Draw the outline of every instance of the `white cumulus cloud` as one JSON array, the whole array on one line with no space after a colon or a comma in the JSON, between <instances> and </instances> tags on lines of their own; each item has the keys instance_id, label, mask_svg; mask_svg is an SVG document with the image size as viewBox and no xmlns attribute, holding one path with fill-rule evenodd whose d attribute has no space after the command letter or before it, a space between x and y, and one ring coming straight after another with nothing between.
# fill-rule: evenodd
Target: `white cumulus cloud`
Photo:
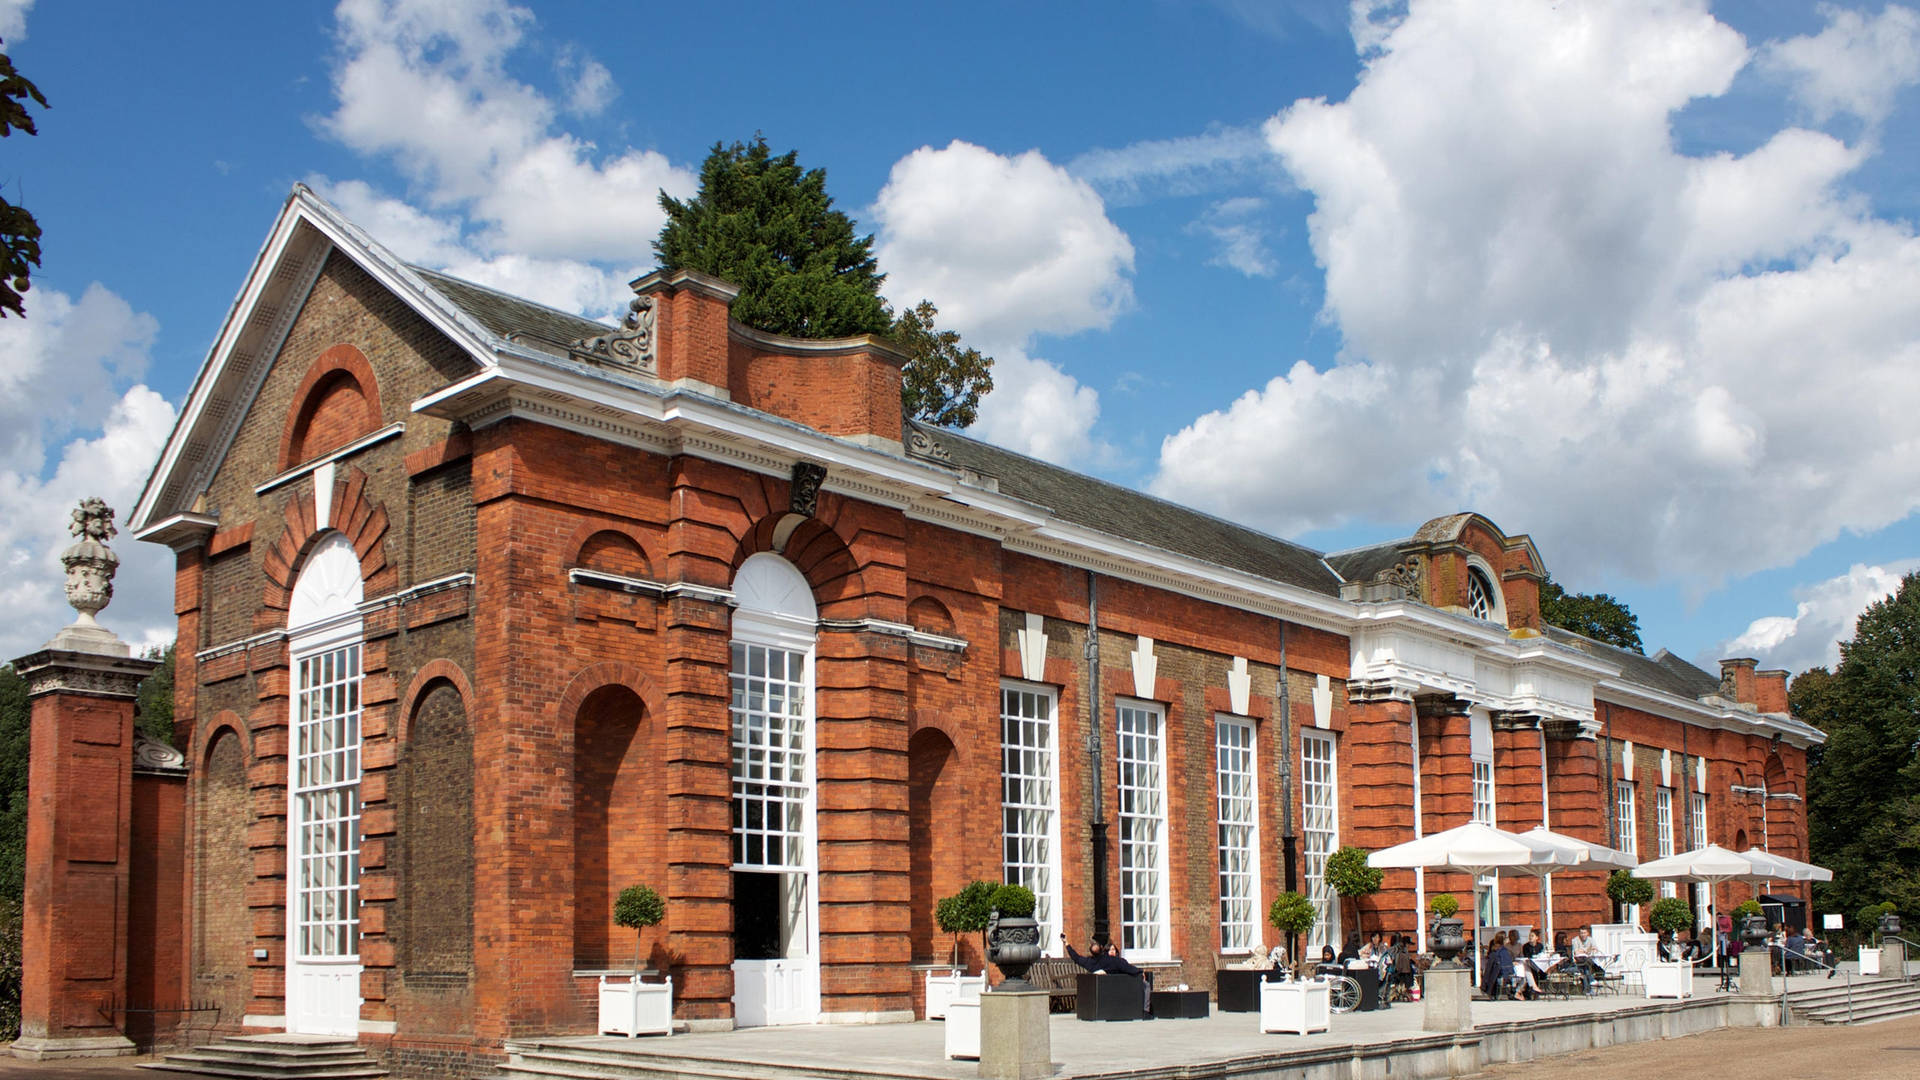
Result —
<instances>
[{"instance_id":1,"label":"white cumulus cloud","mask_svg":"<svg viewBox=\"0 0 1920 1080\"><path fill-rule=\"evenodd\" d=\"M374 209L375 220L362 222L381 241L419 251L428 264L504 288L533 279L544 282L527 296L599 315L619 308L625 295L624 282L652 261L651 244L665 220L656 198L661 189L684 199L698 187L695 175L656 151L631 147L609 152L557 126L560 114L591 115L605 109L619 91L606 67L574 49L563 49L557 73L563 99L558 101L507 73L507 66L534 20L531 11L498 0L452 5L428 0L343 0L335 10L340 54L334 72L335 110L320 121L324 131L360 154L391 157L424 202L422 209L351 180L335 183L316 177L316 187L338 203Z\"/></svg>"},{"instance_id":2,"label":"white cumulus cloud","mask_svg":"<svg viewBox=\"0 0 1920 1080\"><path fill-rule=\"evenodd\" d=\"M1920 510L1920 310L1920 240L1909 223L1880 218L1846 182L1871 151L1824 134L1783 125L1751 153L1690 156L1677 151L1670 121L1693 100L1723 93L1755 53L1700 2L1535 3L1530 0L1430 0L1405 7L1362 3L1368 61L1346 101L1301 100L1269 120L1266 135L1293 180L1314 199L1308 238L1327 279L1323 318L1340 330L1345 348L1331 371L1298 364L1165 439L1152 489L1285 532L1336 526L1372 506L1404 521L1470 507L1535 536L1564 580L1614 574L1685 579L1697 588L1797 557L1845 529L1872 530Z\"/></svg>"},{"instance_id":3,"label":"white cumulus cloud","mask_svg":"<svg viewBox=\"0 0 1920 1080\"><path fill-rule=\"evenodd\" d=\"M1888 5L1877 17L1822 4L1820 9L1829 23L1819 34L1802 36L1771 44L1763 55L1767 67L1787 79L1799 101L1821 122L1843 112L1875 125L1884 119L1897 92L1920 79L1920 14L1910 8Z\"/></svg>"},{"instance_id":4,"label":"white cumulus cloud","mask_svg":"<svg viewBox=\"0 0 1920 1080\"><path fill-rule=\"evenodd\" d=\"M1920 568L1920 558L1879 565L1854 564L1846 573L1795 589L1796 609L1793 615L1767 616L1754 620L1743 633L1723 643L1716 656L1751 656L1760 659L1763 667L1784 669L1796 674L1816 665L1834 667L1840 660L1839 643L1853 638L1858 618L1869 605L1895 593L1904 575Z\"/></svg>"},{"instance_id":5,"label":"white cumulus cloud","mask_svg":"<svg viewBox=\"0 0 1920 1080\"><path fill-rule=\"evenodd\" d=\"M1082 463L1105 452L1090 433L1099 412L1097 392L1031 352L1036 336L1106 328L1132 304L1133 246L1124 232L1107 217L1103 201L1093 188L1035 151L1008 156L957 140L941 150L925 146L896 162L871 211L880 231L875 253L888 278L885 289L898 308L929 298L939 309L940 325L959 330L971 344L996 357L995 391L981 402L980 434L1010 448L1057 461Z\"/></svg>"},{"instance_id":6,"label":"white cumulus cloud","mask_svg":"<svg viewBox=\"0 0 1920 1080\"><path fill-rule=\"evenodd\" d=\"M33 6L34 0L0 0L0 40L14 45L26 38L26 19Z\"/></svg>"},{"instance_id":7,"label":"white cumulus cloud","mask_svg":"<svg viewBox=\"0 0 1920 1080\"><path fill-rule=\"evenodd\" d=\"M55 289L36 289L30 296L29 319L0 319L0 430L8 433L0 443L0 607L10 616L0 628L0 659L34 650L75 617L63 596L64 573L57 554L73 541L67 530L71 508L83 497L100 496L125 519L174 423L175 411L158 393L139 383L158 324L97 283L76 300ZM172 638L172 557L166 550L122 536L114 545L122 560L113 603L101 616L101 622L138 646Z\"/></svg>"}]
</instances>

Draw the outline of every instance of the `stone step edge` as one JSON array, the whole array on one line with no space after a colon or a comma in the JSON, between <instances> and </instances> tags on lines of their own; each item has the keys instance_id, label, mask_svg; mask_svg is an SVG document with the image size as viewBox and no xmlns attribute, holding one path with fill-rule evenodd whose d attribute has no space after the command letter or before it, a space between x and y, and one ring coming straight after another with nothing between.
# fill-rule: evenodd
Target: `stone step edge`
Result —
<instances>
[{"instance_id":1,"label":"stone step edge","mask_svg":"<svg viewBox=\"0 0 1920 1080\"><path fill-rule=\"evenodd\" d=\"M513 1070L535 1071L528 1067L555 1066L551 1069L539 1069L540 1074L575 1076L695 1075L723 1080L759 1080L771 1076L802 1078L806 1080L868 1080L895 1075L891 1073L825 1069L745 1062L736 1060L625 1054L616 1051L582 1054L567 1052L576 1048L546 1050L530 1054L524 1050L510 1051L509 1062L501 1067L502 1073L510 1075Z\"/></svg>"},{"instance_id":2,"label":"stone step edge","mask_svg":"<svg viewBox=\"0 0 1920 1080\"><path fill-rule=\"evenodd\" d=\"M164 1061L152 1063L140 1063L137 1067L155 1071L204 1076L232 1077L244 1080L267 1080L272 1077L281 1080L378 1080L388 1075L385 1070L375 1067L352 1069L331 1069L312 1071L291 1071L266 1068L242 1068L198 1065L182 1065Z\"/></svg>"}]
</instances>

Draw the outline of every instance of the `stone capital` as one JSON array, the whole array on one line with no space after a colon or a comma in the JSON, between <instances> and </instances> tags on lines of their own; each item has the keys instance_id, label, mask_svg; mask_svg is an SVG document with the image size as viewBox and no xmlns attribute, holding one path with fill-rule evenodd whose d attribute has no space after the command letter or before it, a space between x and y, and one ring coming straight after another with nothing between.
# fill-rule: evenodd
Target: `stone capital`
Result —
<instances>
[{"instance_id":1,"label":"stone capital","mask_svg":"<svg viewBox=\"0 0 1920 1080\"><path fill-rule=\"evenodd\" d=\"M156 660L88 651L48 648L14 660L15 670L27 681L29 698L53 692L77 693L105 697L134 697L139 683L161 664Z\"/></svg>"}]
</instances>

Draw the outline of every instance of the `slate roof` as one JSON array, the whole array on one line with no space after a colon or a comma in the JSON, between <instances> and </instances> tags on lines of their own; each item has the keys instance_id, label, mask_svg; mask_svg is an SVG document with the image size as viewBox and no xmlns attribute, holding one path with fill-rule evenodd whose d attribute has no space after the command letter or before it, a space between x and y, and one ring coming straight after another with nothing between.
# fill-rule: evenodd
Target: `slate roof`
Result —
<instances>
[{"instance_id":1,"label":"slate roof","mask_svg":"<svg viewBox=\"0 0 1920 1080\"><path fill-rule=\"evenodd\" d=\"M1346 550L1325 556L1326 562L1347 581L1370 581L1379 572L1390 569L1402 561L1404 548L1410 542L1406 540L1396 540L1379 544Z\"/></svg>"},{"instance_id":2,"label":"slate roof","mask_svg":"<svg viewBox=\"0 0 1920 1080\"><path fill-rule=\"evenodd\" d=\"M1664 649L1650 657L1637 652L1597 641L1559 627L1549 625L1544 628L1550 640L1571 646L1597 658L1619 665L1625 680L1688 700L1696 700L1704 695L1716 693L1721 685L1718 677L1683 660Z\"/></svg>"},{"instance_id":3,"label":"slate roof","mask_svg":"<svg viewBox=\"0 0 1920 1080\"><path fill-rule=\"evenodd\" d=\"M1338 595L1340 579L1313 550L1195 510L966 437L946 429L912 423L951 457L951 464L998 480L999 492L1046 508L1063 520L1121 538L1332 597Z\"/></svg>"},{"instance_id":4,"label":"slate roof","mask_svg":"<svg viewBox=\"0 0 1920 1080\"><path fill-rule=\"evenodd\" d=\"M493 333L504 338L528 338L563 350L568 342L605 333L610 329L608 325L418 266L410 266L411 270L465 313Z\"/></svg>"}]
</instances>

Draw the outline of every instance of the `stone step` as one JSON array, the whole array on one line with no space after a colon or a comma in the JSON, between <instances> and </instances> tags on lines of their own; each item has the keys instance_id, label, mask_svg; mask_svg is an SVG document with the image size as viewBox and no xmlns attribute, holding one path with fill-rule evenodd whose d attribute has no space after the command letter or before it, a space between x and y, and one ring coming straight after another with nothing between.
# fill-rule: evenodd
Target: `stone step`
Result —
<instances>
[{"instance_id":1,"label":"stone step","mask_svg":"<svg viewBox=\"0 0 1920 1080\"><path fill-rule=\"evenodd\" d=\"M140 1067L162 1072L253 1080L378 1080L388 1074L352 1040L294 1035L269 1035L265 1036L237 1036L179 1053L169 1054L159 1062L143 1063Z\"/></svg>"},{"instance_id":2,"label":"stone step","mask_svg":"<svg viewBox=\"0 0 1920 1080\"><path fill-rule=\"evenodd\" d=\"M884 1072L785 1065L776 1066L735 1059L693 1057L659 1054L613 1046L572 1043L509 1042L507 1046L508 1060L495 1075L501 1078L549 1077L570 1079L588 1077L603 1080L611 1076L631 1080L684 1080L694 1077L710 1080L875 1080L890 1075Z\"/></svg>"},{"instance_id":3,"label":"stone step","mask_svg":"<svg viewBox=\"0 0 1920 1080\"><path fill-rule=\"evenodd\" d=\"M1832 1025L1859 1024L1920 1015L1920 1002L1906 1002L1863 1006L1856 1004L1850 1016L1845 1007L1818 1010L1800 1017L1803 1021Z\"/></svg>"},{"instance_id":4,"label":"stone step","mask_svg":"<svg viewBox=\"0 0 1920 1080\"><path fill-rule=\"evenodd\" d=\"M1854 1002L1887 1000L1920 999L1920 988L1906 986L1902 984L1865 984L1855 983L1851 988L1851 994L1845 985L1838 985L1814 991L1797 990L1788 995L1788 1002L1794 1009L1813 1008L1835 1002L1844 1002L1850 997Z\"/></svg>"}]
</instances>

